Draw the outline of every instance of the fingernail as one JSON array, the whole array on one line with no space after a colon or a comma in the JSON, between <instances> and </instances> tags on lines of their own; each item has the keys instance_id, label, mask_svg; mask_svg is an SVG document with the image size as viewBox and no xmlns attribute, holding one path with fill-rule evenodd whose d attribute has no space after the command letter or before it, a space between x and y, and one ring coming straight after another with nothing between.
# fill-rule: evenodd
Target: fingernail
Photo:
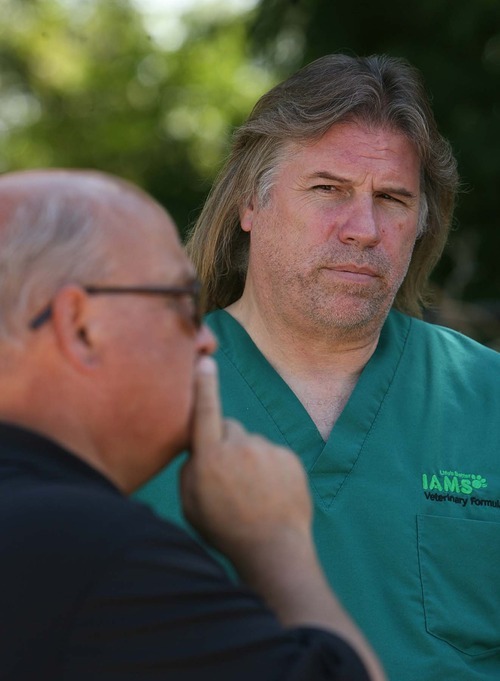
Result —
<instances>
[{"instance_id":1,"label":"fingernail","mask_svg":"<svg viewBox=\"0 0 500 681\"><path fill-rule=\"evenodd\" d=\"M198 371L205 374L215 374L217 370L216 362L211 357L204 355L199 358L197 366Z\"/></svg>"}]
</instances>

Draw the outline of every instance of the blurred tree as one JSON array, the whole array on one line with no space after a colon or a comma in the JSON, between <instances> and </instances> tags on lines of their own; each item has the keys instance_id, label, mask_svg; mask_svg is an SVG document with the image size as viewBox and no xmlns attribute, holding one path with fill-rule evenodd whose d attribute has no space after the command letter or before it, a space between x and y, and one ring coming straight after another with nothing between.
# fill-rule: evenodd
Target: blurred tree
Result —
<instances>
[{"instance_id":1,"label":"blurred tree","mask_svg":"<svg viewBox=\"0 0 500 681\"><path fill-rule=\"evenodd\" d=\"M4 0L0 28L0 171L43 166L56 167L94 167L129 178L149 191L169 209L181 229L185 228L191 212L201 205L223 155L233 126L241 121L258 96L271 85L270 75L247 59L244 19L216 19L198 12L187 18L185 40L172 36L176 49L171 49L166 35L164 45L148 34L142 16L128 0Z\"/></svg>"},{"instance_id":2,"label":"blurred tree","mask_svg":"<svg viewBox=\"0 0 500 681\"><path fill-rule=\"evenodd\" d=\"M500 212L500 30L500 2L493 0L423 0L402 5L398 0L379 0L375 3L353 0L348 3L337 0L261 0L252 30L254 50L284 77L304 64L325 54L338 51L364 55L382 53L406 58L423 72L441 131L449 138L457 155L463 188L456 213L455 227L445 257L435 273L434 280L439 293L440 309L435 315L438 320L500 348L500 230L497 223Z\"/></svg>"},{"instance_id":3,"label":"blurred tree","mask_svg":"<svg viewBox=\"0 0 500 681\"><path fill-rule=\"evenodd\" d=\"M500 211L500 134L500 4L499 0L422 0L402 6L395 0L380 0L375 5L355 0L261 0L254 15L212 15L200 5L169 33L153 30L132 0L3 0L0 26L0 171L42 166L95 167L130 179L145 188L169 209L182 231L196 216L224 155L232 129L246 117L258 97L275 82L307 62L328 52L345 51L360 54L379 52L406 57L423 71L441 129L454 145L465 190L457 209L456 228L446 254L434 277L441 299L438 320L500 348L500 268L495 261L500 250L500 232L495 224ZM164 17L170 18L166 0Z\"/></svg>"}]
</instances>

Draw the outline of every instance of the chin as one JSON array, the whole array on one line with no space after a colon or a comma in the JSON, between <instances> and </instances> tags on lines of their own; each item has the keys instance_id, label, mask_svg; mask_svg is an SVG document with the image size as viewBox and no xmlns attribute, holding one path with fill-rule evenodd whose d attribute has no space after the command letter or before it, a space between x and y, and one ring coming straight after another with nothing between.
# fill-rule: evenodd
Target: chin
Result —
<instances>
[{"instance_id":1,"label":"chin","mask_svg":"<svg viewBox=\"0 0 500 681\"><path fill-rule=\"evenodd\" d=\"M191 448L192 438L192 433L191 424L189 424L183 431L179 433L175 440L171 441L169 449L172 453L170 458L173 459L181 453Z\"/></svg>"},{"instance_id":2,"label":"chin","mask_svg":"<svg viewBox=\"0 0 500 681\"><path fill-rule=\"evenodd\" d=\"M154 463L145 475L145 479L142 481L141 485L146 483L160 473L164 468L169 466L172 462L180 453L186 449L185 444L174 445L170 444L161 448L154 459Z\"/></svg>"}]
</instances>

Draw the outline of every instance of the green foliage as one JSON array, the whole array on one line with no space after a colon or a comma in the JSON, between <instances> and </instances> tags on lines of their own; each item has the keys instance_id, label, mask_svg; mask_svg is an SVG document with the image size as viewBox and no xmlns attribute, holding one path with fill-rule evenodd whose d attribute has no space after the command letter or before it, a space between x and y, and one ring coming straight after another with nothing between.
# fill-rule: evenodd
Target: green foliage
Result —
<instances>
[{"instance_id":1,"label":"green foliage","mask_svg":"<svg viewBox=\"0 0 500 681\"><path fill-rule=\"evenodd\" d=\"M247 60L245 28L242 20L228 22L191 19L186 39L177 51L150 36L136 7L125 0L4 0L0 30L0 171L43 166L58 167L91 167L115 173L132 180L148 190L169 209L182 230L186 225L191 212L201 204L223 156L232 128L242 120L258 96L270 86L269 75Z\"/></svg>"},{"instance_id":2,"label":"green foliage","mask_svg":"<svg viewBox=\"0 0 500 681\"><path fill-rule=\"evenodd\" d=\"M245 118L258 97L280 78L315 58L334 51L368 54L374 52L406 57L423 71L441 129L454 145L464 186L450 247L434 278L443 298L439 320L500 348L500 281L497 260L500 249L500 231L496 225L500 210L500 9L499 0L421 0L403 5L397 0L380 0L376 3L333 0L261 0L254 22L250 16L216 18L197 9L175 33L151 32L132 0L2 0L2 19L0 23L0 172L31 167L92 167L115 173L142 185L170 210L182 232L196 215L222 161L233 128Z\"/></svg>"}]
</instances>

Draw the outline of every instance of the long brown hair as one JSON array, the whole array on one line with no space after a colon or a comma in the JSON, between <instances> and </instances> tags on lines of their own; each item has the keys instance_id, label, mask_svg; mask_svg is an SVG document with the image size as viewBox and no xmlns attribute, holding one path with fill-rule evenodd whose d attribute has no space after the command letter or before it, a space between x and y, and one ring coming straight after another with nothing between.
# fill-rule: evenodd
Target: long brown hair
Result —
<instances>
[{"instance_id":1,"label":"long brown hair","mask_svg":"<svg viewBox=\"0 0 500 681\"><path fill-rule=\"evenodd\" d=\"M414 316L421 316L421 307L428 301L428 279L445 246L451 222L458 179L455 160L450 145L439 133L420 74L404 60L383 56L355 57L335 53L316 60L273 88L258 101L248 119L235 133L231 152L212 189L187 243L188 250L205 288L206 310L225 307L239 298L244 290L250 237L240 229L239 212L254 198L265 203L272 186L274 176L290 141L303 142L319 139L335 122L358 121L372 126L388 128L404 134L415 146L421 162L421 178L420 235L416 243L407 275L393 303L396 308Z\"/></svg>"}]
</instances>

